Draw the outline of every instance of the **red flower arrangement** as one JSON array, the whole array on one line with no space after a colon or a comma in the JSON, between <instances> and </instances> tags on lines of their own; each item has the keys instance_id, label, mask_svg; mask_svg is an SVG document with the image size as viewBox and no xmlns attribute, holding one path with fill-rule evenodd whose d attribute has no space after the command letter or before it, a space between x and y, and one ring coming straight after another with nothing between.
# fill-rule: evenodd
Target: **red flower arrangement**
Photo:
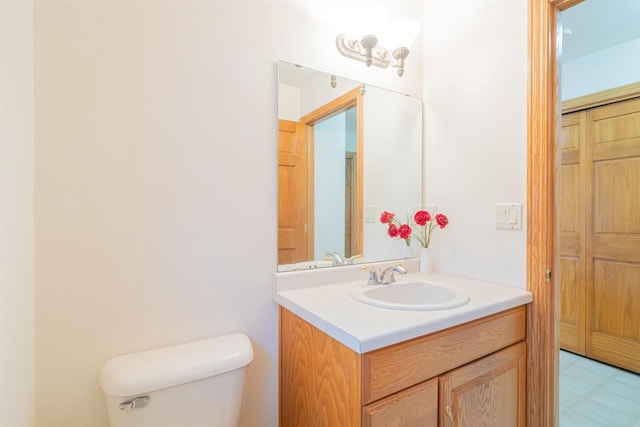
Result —
<instances>
[{"instance_id":1,"label":"red flower arrangement","mask_svg":"<svg viewBox=\"0 0 640 427\"><path fill-rule=\"evenodd\" d=\"M449 222L447 217L443 214L438 214L433 217L427 210L418 210L413 217L413 222L418 230L414 232L409 224L410 220L403 224L398 221L394 213L384 211L380 217L380 222L384 224L388 224L387 234L393 238L400 238L405 240L408 246L412 236L420 243L423 248L428 248L430 243L431 235L434 229L438 227L442 229L446 227Z\"/></svg>"}]
</instances>

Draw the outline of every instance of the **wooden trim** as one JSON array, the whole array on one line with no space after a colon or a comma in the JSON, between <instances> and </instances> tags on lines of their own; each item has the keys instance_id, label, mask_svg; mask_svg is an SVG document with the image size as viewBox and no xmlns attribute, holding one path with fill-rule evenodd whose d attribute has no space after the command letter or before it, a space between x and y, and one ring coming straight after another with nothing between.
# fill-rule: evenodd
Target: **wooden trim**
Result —
<instances>
[{"instance_id":1,"label":"wooden trim","mask_svg":"<svg viewBox=\"0 0 640 427\"><path fill-rule=\"evenodd\" d=\"M555 201L554 176L556 129L556 95L553 91L556 78L555 48L553 44L556 20L555 6L545 0L529 0L529 43L528 50L530 73L528 93L527 166L527 287L533 294L533 302L528 306L527 321L527 426L557 426L557 363L554 351L558 346L558 333L554 327L557 322L554 315L556 296L552 286L545 281L545 272L554 266L554 207Z\"/></svg>"},{"instance_id":2,"label":"wooden trim","mask_svg":"<svg viewBox=\"0 0 640 427\"><path fill-rule=\"evenodd\" d=\"M334 115L347 110L357 104L358 97L360 96L360 88L356 87L335 99L313 111L302 117L301 117L300 121L309 124L313 124L318 121L328 118Z\"/></svg>"},{"instance_id":3,"label":"wooden trim","mask_svg":"<svg viewBox=\"0 0 640 427\"><path fill-rule=\"evenodd\" d=\"M604 105L638 97L640 97L640 82L639 82L629 84L591 94L562 101L562 113L564 114L576 111L583 110Z\"/></svg>"},{"instance_id":4,"label":"wooden trim","mask_svg":"<svg viewBox=\"0 0 640 427\"><path fill-rule=\"evenodd\" d=\"M558 293L559 269L556 263L556 217L556 147L560 109L558 91L556 39L557 12L578 4L583 0L528 0L528 46L529 68L527 131L527 287L533 293L533 302L528 306L527 325L527 426L558 426L558 366L559 348ZM550 268L554 273L550 283L546 283L545 273Z\"/></svg>"}]
</instances>

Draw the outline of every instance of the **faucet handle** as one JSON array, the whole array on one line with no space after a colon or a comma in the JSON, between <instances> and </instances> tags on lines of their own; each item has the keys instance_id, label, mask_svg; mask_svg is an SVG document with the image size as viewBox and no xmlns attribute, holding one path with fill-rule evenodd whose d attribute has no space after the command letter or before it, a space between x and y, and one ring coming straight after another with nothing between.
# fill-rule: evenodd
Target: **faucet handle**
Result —
<instances>
[{"instance_id":1,"label":"faucet handle","mask_svg":"<svg viewBox=\"0 0 640 427\"><path fill-rule=\"evenodd\" d=\"M329 260L332 261L332 266L337 266L344 265L345 261L338 253L334 251L330 251L325 254L325 260Z\"/></svg>"},{"instance_id":2,"label":"faucet handle","mask_svg":"<svg viewBox=\"0 0 640 427\"><path fill-rule=\"evenodd\" d=\"M352 265L354 264L355 260L355 259L363 257L363 255L359 254L355 255L354 255L346 259L345 260L345 264Z\"/></svg>"},{"instance_id":3,"label":"faucet handle","mask_svg":"<svg viewBox=\"0 0 640 427\"><path fill-rule=\"evenodd\" d=\"M380 272L381 268L380 266L376 267L363 266L361 270L369 272L369 277L367 283L369 285L375 285L380 284Z\"/></svg>"}]
</instances>

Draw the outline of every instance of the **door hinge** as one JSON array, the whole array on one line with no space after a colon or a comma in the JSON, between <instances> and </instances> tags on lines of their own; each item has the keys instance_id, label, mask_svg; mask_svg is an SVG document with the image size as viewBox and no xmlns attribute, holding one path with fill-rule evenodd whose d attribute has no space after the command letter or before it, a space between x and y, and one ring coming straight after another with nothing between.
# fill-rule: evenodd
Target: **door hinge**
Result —
<instances>
[{"instance_id":1,"label":"door hinge","mask_svg":"<svg viewBox=\"0 0 640 427\"><path fill-rule=\"evenodd\" d=\"M545 274L545 279L546 283L550 283L551 281L551 277L552 273L551 269L546 269Z\"/></svg>"}]
</instances>

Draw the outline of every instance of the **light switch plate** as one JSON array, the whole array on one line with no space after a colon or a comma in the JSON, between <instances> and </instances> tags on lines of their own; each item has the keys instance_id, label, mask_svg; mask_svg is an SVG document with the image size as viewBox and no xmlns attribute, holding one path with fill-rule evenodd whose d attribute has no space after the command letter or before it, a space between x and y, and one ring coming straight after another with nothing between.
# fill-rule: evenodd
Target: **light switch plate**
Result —
<instances>
[{"instance_id":1,"label":"light switch plate","mask_svg":"<svg viewBox=\"0 0 640 427\"><path fill-rule=\"evenodd\" d=\"M501 229L522 230L522 204L497 204L495 207L495 223L496 229Z\"/></svg>"}]
</instances>

